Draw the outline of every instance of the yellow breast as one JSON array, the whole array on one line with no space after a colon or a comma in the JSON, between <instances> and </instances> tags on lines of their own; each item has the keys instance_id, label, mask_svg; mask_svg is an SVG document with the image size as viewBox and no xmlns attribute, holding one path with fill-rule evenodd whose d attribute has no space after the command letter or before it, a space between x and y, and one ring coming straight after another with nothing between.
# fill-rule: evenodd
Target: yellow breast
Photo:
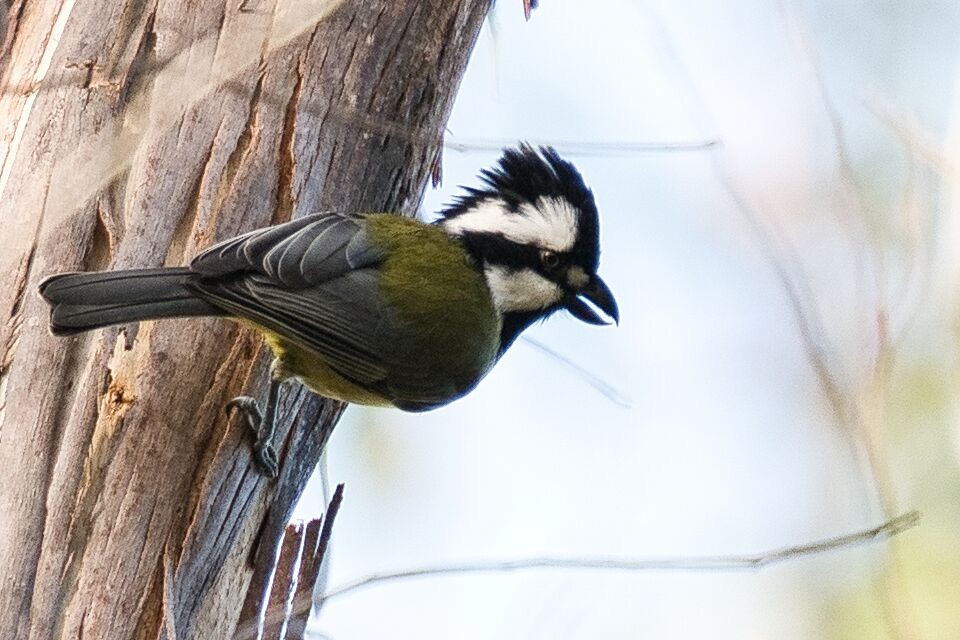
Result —
<instances>
[{"instance_id":1,"label":"yellow breast","mask_svg":"<svg viewBox=\"0 0 960 640\"><path fill-rule=\"evenodd\" d=\"M315 393L322 396L352 403L374 406L393 406L389 400L357 385L348 380L331 368L317 355L300 347L269 331L264 331L265 339L278 362L283 375L296 378Z\"/></svg>"}]
</instances>

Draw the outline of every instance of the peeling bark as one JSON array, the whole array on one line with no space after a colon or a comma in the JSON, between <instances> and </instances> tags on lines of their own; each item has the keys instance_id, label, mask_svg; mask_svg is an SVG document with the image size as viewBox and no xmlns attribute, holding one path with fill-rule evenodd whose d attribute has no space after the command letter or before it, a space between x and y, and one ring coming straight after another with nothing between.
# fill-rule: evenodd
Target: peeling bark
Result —
<instances>
[{"instance_id":1,"label":"peeling bark","mask_svg":"<svg viewBox=\"0 0 960 640\"><path fill-rule=\"evenodd\" d=\"M0 15L0 222L0 262L0 456L0 638L224 638L232 636L253 574L263 579L293 506L343 408L294 387L281 395L279 418L281 473L275 484L259 476L251 464L247 434L240 422L228 422L222 408L229 397L265 390L267 360L258 337L240 326L218 319L177 320L114 328L66 339L51 338L46 329L46 308L34 293L41 278L60 271L181 264L209 244L250 229L324 209L413 212L420 200L460 78L487 9L488 0L359 1L295 1L75 0L29 3L13 0Z\"/></svg>"}]
</instances>

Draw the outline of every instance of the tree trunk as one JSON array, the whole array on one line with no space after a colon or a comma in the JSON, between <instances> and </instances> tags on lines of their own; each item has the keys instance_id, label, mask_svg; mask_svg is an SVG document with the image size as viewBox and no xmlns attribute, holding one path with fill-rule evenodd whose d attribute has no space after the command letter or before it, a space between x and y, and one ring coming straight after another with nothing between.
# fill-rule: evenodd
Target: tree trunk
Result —
<instances>
[{"instance_id":1,"label":"tree trunk","mask_svg":"<svg viewBox=\"0 0 960 640\"><path fill-rule=\"evenodd\" d=\"M281 472L275 483L262 478L251 465L248 434L238 420L228 421L222 407L234 395L265 391L267 357L253 332L220 319L173 320L98 331L65 340L48 335L46 305L34 294L40 278L61 271L185 264L199 249L241 232L321 209L414 212L438 152L442 129L489 0L120 0L58 0L47 2L7 0L0 11L0 222L0 412L0 638L228 638L235 629L253 572L248 564L258 539L262 542L258 580L265 579L277 540L342 408L292 385L282 394L279 421Z\"/></svg>"}]
</instances>

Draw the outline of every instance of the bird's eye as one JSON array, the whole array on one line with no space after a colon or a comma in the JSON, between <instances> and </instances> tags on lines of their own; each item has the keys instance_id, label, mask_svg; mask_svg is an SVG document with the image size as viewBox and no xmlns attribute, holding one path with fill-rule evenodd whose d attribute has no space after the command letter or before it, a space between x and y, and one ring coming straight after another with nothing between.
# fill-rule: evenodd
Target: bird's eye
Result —
<instances>
[{"instance_id":1,"label":"bird's eye","mask_svg":"<svg viewBox=\"0 0 960 640\"><path fill-rule=\"evenodd\" d=\"M548 269L554 269L559 265L560 259L556 252L545 250L540 253L541 264Z\"/></svg>"}]
</instances>

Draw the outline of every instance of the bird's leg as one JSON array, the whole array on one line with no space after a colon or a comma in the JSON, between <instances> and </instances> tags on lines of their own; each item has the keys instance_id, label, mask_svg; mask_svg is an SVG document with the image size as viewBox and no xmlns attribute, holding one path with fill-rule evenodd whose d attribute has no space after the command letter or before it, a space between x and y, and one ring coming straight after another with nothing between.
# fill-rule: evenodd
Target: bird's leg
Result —
<instances>
[{"instance_id":1,"label":"bird's leg","mask_svg":"<svg viewBox=\"0 0 960 640\"><path fill-rule=\"evenodd\" d=\"M255 458L262 471L271 478L276 478L278 469L278 462L273 440L275 433L275 420L279 390L282 381L271 377L267 401L263 418L255 432L255 440L253 448Z\"/></svg>"},{"instance_id":2,"label":"bird's leg","mask_svg":"<svg viewBox=\"0 0 960 640\"><path fill-rule=\"evenodd\" d=\"M277 374L273 366L265 411L261 413L257 400L249 396L239 396L229 401L226 406L228 413L235 409L241 412L255 436L253 447L254 459L261 472L271 478L276 478L278 469L277 454L272 442L275 432L275 420L278 401L279 388L283 381Z\"/></svg>"}]
</instances>

